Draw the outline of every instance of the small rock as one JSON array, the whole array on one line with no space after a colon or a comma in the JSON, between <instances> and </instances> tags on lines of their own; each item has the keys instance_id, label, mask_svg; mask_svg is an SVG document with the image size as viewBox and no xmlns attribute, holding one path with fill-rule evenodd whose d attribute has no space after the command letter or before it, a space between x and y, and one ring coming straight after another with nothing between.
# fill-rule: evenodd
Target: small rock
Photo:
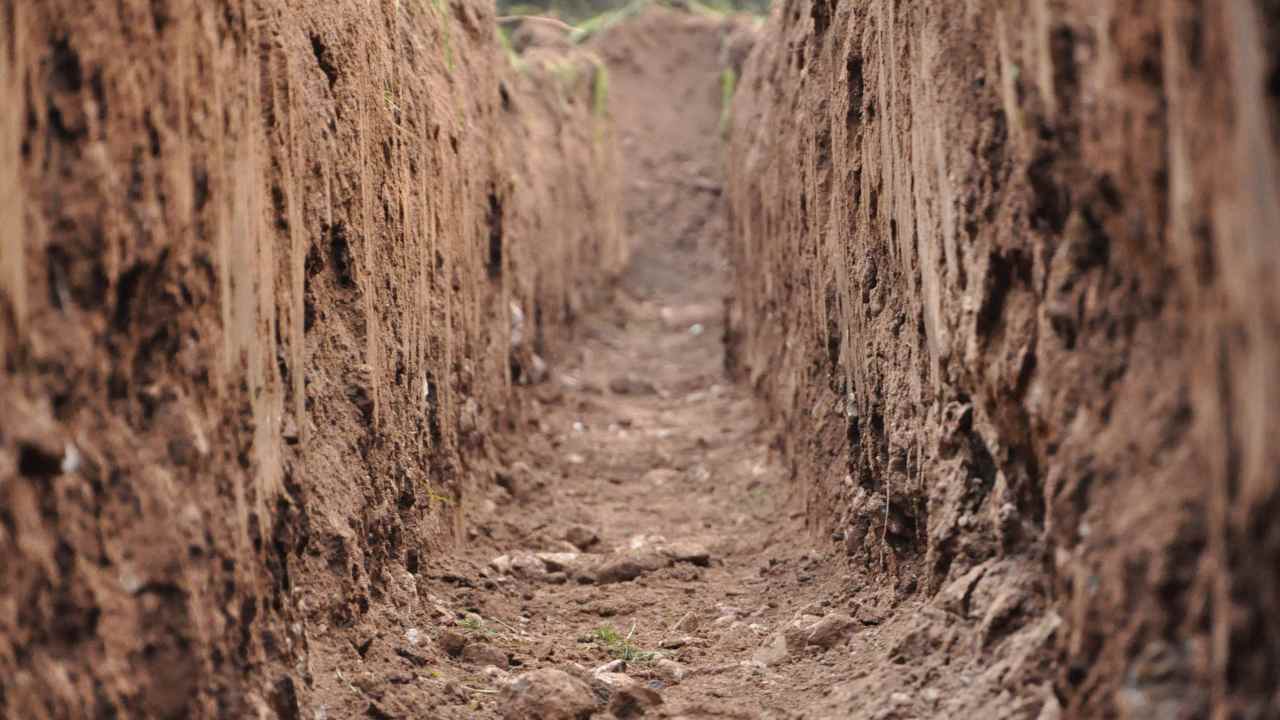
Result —
<instances>
[{"instance_id":1,"label":"small rock","mask_svg":"<svg viewBox=\"0 0 1280 720\"><path fill-rule=\"evenodd\" d=\"M691 482L696 483L701 483L705 482L711 478L711 472L704 466L700 464L692 467L687 471L686 475Z\"/></svg>"},{"instance_id":2,"label":"small rock","mask_svg":"<svg viewBox=\"0 0 1280 720\"><path fill-rule=\"evenodd\" d=\"M631 681L633 678L618 670L614 670L606 671L598 668L592 672L592 678L603 686L612 690L622 686ZM618 666L618 668L625 667L624 663Z\"/></svg>"},{"instance_id":3,"label":"small rock","mask_svg":"<svg viewBox=\"0 0 1280 720\"><path fill-rule=\"evenodd\" d=\"M495 483L504 489L515 499L527 499L536 491L539 484L530 466L523 462L515 462L508 469L497 471L494 476Z\"/></svg>"},{"instance_id":4,"label":"small rock","mask_svg":"<svg viewBox=\"0 0 1280 720\"><path fill-rule=\"evenodd\" d=\"M681 648L693 642L693 638L685 636L686 637L676 637L663 639L659 644L659 648L672 650Z\"/></svg>"},{"instance_id":5,"label":"small rock","mask_svg":"<svg viewBox=\"0 0 1280 720\"><path fill-rule=\"evenodd\" d=\"M781 631L786 639L789 649L793 652L799 652L809 644L809 638L812 628L822 618L812 615L805 614L787 624Z\"/></svg>"},{"instance_id":6,"label":"small rock","mask_svg":"<svg viewBox=\"0 0 1280 720\"><path fill-rule=\"evenodd\" d=\"M508 574L528 579L539 579L546 574L547 569L542 560L530 553L522 552L496 559L492 563L496 569L502 571L498 561L507 557L506 570L503 574Z\"/></svg>"},{"instance_id":7,"label":"small rock","mask_svg":"<svg viewBox=\"0 0 1280 720\"><path fill-rule=\"evenodd\" d=\"M592 671L593 676L603 673L619 673L623 671L626 665L624 661L620 659L616 659L598 667Z\"/></svg>"},{"instance_id":8,"label":"small rock","mask_svg":"<svg viewBox=\"0 0 1280 720\"><path fill-rule=\"evenodd\" d=\"M848 636L849 632L854 625L854 619L842 613L829 613L809 629L807 640L808 644L828 649L843 641Z\"/></svg>"},{"instance_id":9,"label":"small rock","mask_svg":"<svg viewBox=\"0 0 1280 720\"><path fill-rule=\"evenodd\" d=\"M397 647L393 651L398 655L409 661L414 665L418 667L424 667L429 663L425 656L412 652L404 648Z\"/></svg>"},{"instance_id":10,"label":"small rock","mask_svg":"<svg viewBox=\"0 0 1280 720\"><path fill-rule=\"evenodd\" d=\"M684 562L703 567L709 566L711 555L706 547L697 543L686 541L680 541L669 544L662 549L663 553L678 562Z\"/></svg>"},{"instance_id":11,"label":"small rock","mask_svg":"<svg viewBox=\"0 0 1280 720\"><path fill-rule=\"evenodd\" d=\"M670 483L677 482L681 476L677 471L667 468L656 468L646 472L642 478L642 483L660 487Z\"/></svg>"},{"instance_id":12,"label":"small rock","mask_svg":"<svg viewBox=\"0 0 1280 720\"><path fill-rule=\"evenodd\" d=\"M537 354L532 354L531 359L527 373L528 380L530 384L535 385L541 384L546 379L548 372L548 367L546 362Z\"/></svg>"},{"instance_id":13,"label":"small rock","mask_svg":"<svg viewBox=\"0 0 1280 720\"><path fill-rule=\"evenodd\" d=\"M392 563L387 572L389 579L387 586L391 600L398 608L416 608L420 602L415 577L397 563Z\"/></svg>"},{"instance_id":14,"label":"small rock","mask_svg":"<svg viewBox=\"0 0 1280 720\"><path fill-rule=\"evenodd\" d=\"M650 572L666 567L670 563L666 558L656 553L639 552L641 553L629 553L607 561L596 570L595 577L596 582L600 584L607 584L630 581Z\"/></svg>"},{"instance_id":15,"label":"small rock","mask_svg":"<svg viewBox=\"0 0 1280 720\"><path fill-rule=\"evenodd\" d=\"M974 567L949 582L935 596L932 603L945 610L965 618L971 596L976 585L995 563L990 561ZM863 606L859 605L858 617L863 618Z\"/></svg>"},{"instance_id":16,"label":"small rock","mask_svg":"<svg viewBox=\"0 0 1280 720\"><path fill-rule=\"evenodd\" d=\"M619 720L646 716L649 709L662 705L662 699L657 691L645 685L637 683L614 693L607 708Z\"/></svg>"},{"instance_id":17,"label":"small rock","mask_svg":"<svg viewBox=\"0 0 1280 720\"><path fill-rule=\"evenodd\" d=\"M509 304L510 316L510 347L513 349L517 348L523 343L524 337L524 332L525 316L521 307L512 300Z\"/></svg>"},{"instance_id":18,"label":"small rock","mask_svg":"<svg viewBox=\"0 0 1280 720\"><path fill-rule=\"evenodd\" d=\"M627 544L624 549L635 550L643 550L666 544L666 540L664 536L653 534L637 534L628 539Z\"/></svg>"},{"instance_id":19,"label":"small rock","mask_svg":"<svg viewBox=\"0 0 1280 720\"><path fill-rule=\"evenodd\" d=\"M460 656L468 643L468 638L462 634L458 632L450 630L444 630L436 640L437 645L448 655L454 657Z\"/></svg>"},{"instance_id":20,"label":"small rock","mask_svg":"<svg viewBox=\"0 0 1280 720\"><path fill-rule=\"evenodd\" d=\"M693 632L697 630L700 624L699 617L691 613L687 613L671 627L672 631Z\"/></svg>"},{"instance_id":21,"label":"small rock","mask_svg":"<svg viewBox=\"0 0 1280 720\"><path fill-rule=\"evenodd\" d=\"M588 685L561 670L548 668L524 674L505 686L499 697L499 713L508 720L582 720L596 713L596 701Z\"/></svg>"},{"instance_id":22,"label":"small rock","mask_svg":"<svg viewBox=\"0 0 1280 720\"><path fill-rule=\"evenodd\" d=\"M460 432L465 435L469 435L475 433L480 424L480 410L478 402L473 398L468 398L464 404L459 415L459 420L458 424Z\"/></svg>"},{"instance_id":23,"label":"small rock","mask_svg":"<svg viewBox=\"0 0 1280 720\"><path fill-rule=\"evenodd\" d=\"M664 306L659 312L659 316L665 326L671 330L676 330L688 328L692 326L711 322L720 316L722 309L714 304L707 303L676 306ZM704 182L701 178L697 182Z\"/></svg>"},{"instance_id":24,"label":"small rock","mask_svg":"<svg viewBox=\"0 0 1280 720\"><path fill-rule=\"evenodd\" d=\"M878 625L882 623L884 618L882 613L875 609L859 603L856 608L856 617L863 625Z\"/></svg>"},{"instance_id":25,"label":"small rock","mask_svg":"<svg viewBox=\"0 0 1280 720\"><path fill-rule=\"evenodd\" d=\"M594 673L594 680L609 696L608 710L619 720L644 716L648 709L658 706L662 703L661 697L656 691L640 681L622 673L614 672Z\"/></svg>"},{"instance_id":26,"label":"small rock","mask_svg":"<svg viewBox=\"0 0 1280 720\"><path fill-rule=\"evenodd\" d=\"M506 653L490 645L483 643L473 643L466 646L463 650L462 656L465 661L479 665L492 666L504 669L509 666L509 659Z\"/></svg>"},{"instance_id":27,"label":"small rock","mask_svg":"<svg viewBox=\"0 0 1280 720\"><path fill-rule=\"evenodd\" d=\"M560 540L549 541L547 552L568 553L579 553L579 549L577 547L566 541Z\"/></svg>"},{"instance_id":28,"label":"small rock","mask_svg":"<svg viewBox=\"0 0 1280 720\"><path fill-rule=\"evenodd\" d=\"M619 395L653 395L657 394L657 389L655 385L646 379L631 375L626 375L612 379L609 384L609 387L612 392Z\"/></svg>"},{"instance_id":29,"label":"small rock","mask_svg":"<svg viewBox=\"0 0 1280 720\"><path fill-rule=\"evenodd\" d=\"M589 613L593 613L603 618L613 617L619 614L620 607L615 604L607 602L601 602L590 606L585 610Z\"/></svg>"},{"instance_id":30,"label":"small rock","mask_svg":"<svg viewBox=\"0 0 1280 720\"><path fill-rule=\"evenodd\" d=\"M544 553L538 553L534 556L544 564L546 570L552 572L565 572L571 570L578 562L580 558L579 553L559 552L548 552Z\"/></svg>"},{"instance_id":31,"label":"small rock","mask_svg":"<svg viewBox=\"0 0 1280 720\"><path fill-rule=\"evenodd\" d=\"M565 534L565 540L580 550L584 551L597 544L600 540L598 532L585 526L579 525L569 527Z\"/></svg>"},{"instance_id":32,"label":"small rock","mask_svg":"<svg viewBox=\"0 0 1280 720\"><path fill-rule=\"evenodd\" d=\"M673 683L678 683L687 677L688 673L687 669L681 663L668 659L660 659L655 665L655 669L658 675L667 681Z\"/></svg>"},{"instance_id":33,"label":"small rock","mask_svg":"<svg viewBox=\"0 0 1280 720\"><path fill-rule=\"evenodd\" d=\"M754 662L764 666L771 666L780 663L787 658L789 653L787 640L783 633L776 633L754 653L752 658Z\"/></svg>"},{"instance_id":34,"label":"small rock","mask_svg":"<svg viewBox=\"0 0 1280 720\"><path fill-rule=\"evenodd\" d=\"M561 667L565 672L589 685L595 682L595 677L589 669L573 661L569 661ZM592 642L592 636L583 636L578 639L578 642ZM607 696L601 699L603 703Z\"/></svg>"}]
</instances>

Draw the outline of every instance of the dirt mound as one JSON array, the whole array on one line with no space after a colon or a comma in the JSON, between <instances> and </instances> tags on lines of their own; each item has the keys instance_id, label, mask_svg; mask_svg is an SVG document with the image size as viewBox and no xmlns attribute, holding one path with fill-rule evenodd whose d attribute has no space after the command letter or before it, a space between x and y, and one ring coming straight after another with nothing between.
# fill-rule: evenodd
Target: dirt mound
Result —
<instances>
[{"instance_id":1,"label":"dirt mound","mask_svg":"<svg viewBox=\"0 0 1280 720\"><path fill-rule=\"evenodd\" d=\"M92 4L57 0L0 7L0 201L6 222L0 228L0 407L0 588L0 713L10 717L294 717L320 684L338 681L317 671L358 647L360 625L415 605L417 573L457 527L472 489L489 482L490 431L503 419L513 375L537 363L531 340L554 334L591 285L605 281L627 256L615 216L613 157L606 114L595 101L592 62L578 55L562 61L580 73L573 83L542 69L510 77L494 34L493 7L471 2L324 3Z\"/></svg>"},{"instance_id":2,"label":"dirt mound","mask_svg":"<svg viewBox=\"0 0 1280 720\"><path fill-rule=\"evenodd\" d=\"M1069 715L1145 717L1268 716L1273 713L1280 551L1271 517L1280 499L1276 457L1278 314L1273 233L1280 210L1273 52L1276 12L1260 3L1199 4L1178 9L1076 2L1014 4L790 0L779 6L749 63L733 111L730 149L733 258L737 271L731 354L789 429L787 451L806 496L812 530L843 542L852 572L937 609L908 658L928 669L958 650L946 624L977 637L972 650L989 670L1043 653L1026 639L1047 643L1048 658L978 676L981 691L1028 699L1018 717L1063 703ZM972 711L972 685L947 698L952 716ZM844 696L848 704L883 686L881 673ZM908 690L939 686L923 675L905 683Z\"/></svg>"}]
</instances>

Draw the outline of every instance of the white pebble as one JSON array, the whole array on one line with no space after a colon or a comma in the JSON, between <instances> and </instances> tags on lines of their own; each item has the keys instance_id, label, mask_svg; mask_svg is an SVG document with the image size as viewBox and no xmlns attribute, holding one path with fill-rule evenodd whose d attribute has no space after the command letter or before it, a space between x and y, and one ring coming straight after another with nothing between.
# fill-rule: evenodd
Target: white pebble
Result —
<instances>
[{"instance_id":1,"label":"white pebble","mask_svg":"<svg viewBox=\"0 0 1280 720\"><path fill-rule=\"evenodd\" d=\"M65 444L64 457L61 464L61 469L63 473L72 473L80 468L82 461L81 455L75 445L69 442Z\"/></svg>"}]
</instances>

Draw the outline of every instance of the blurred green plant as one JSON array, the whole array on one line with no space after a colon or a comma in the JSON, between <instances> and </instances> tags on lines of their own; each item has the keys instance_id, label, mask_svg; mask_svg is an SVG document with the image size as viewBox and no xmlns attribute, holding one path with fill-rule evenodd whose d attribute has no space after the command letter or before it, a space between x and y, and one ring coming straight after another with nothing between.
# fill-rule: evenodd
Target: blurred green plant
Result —
<instances>
[{"instance_id":1,"label":"blurred green plant","mask_svg":"<svg viewBox=\"0 0 1280 720\"><path fill-rule=\"evenodd\" d=\"M728 133L732 120L732 103L736 91L737 75L733 67L728 67L723 70L721 77L721 88L722 92L721 103L721 112L719 124L719 131L723 137Z\"/></svg>"},{"instance_id":2,"label":"blurred green plant","mask_svg":"<svg viewBox=\"0 0 1280 720\"><path fill-rule=\"evenodd\" d=\"M596 118L603 118L607 115L609 92L609 80L608 69L604 62L597 58L593 58L595 68L593 84L593 111Z\"/></svg>"}]
</instances>

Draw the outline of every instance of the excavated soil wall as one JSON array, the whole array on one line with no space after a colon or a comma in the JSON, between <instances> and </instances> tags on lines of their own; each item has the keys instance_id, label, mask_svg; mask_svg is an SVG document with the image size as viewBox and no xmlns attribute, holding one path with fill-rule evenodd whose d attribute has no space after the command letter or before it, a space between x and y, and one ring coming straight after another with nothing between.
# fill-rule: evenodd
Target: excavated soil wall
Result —
<instances>
[{"instance_id":1,"label":"excavated soil wall","mask_svg":"<svg viewBox=\"0 0 1280 720\"><path fill-rule=\"evenodd\" d=\"M296 717L328 656L352 650L356 627L416 605L417 583L466 513L471 487L491 481L489 432L504 423L512 383L539 371L538 345L564 331L566 321L624 261L609 121L595 59L573 52L515 70L495 37L492 5L464 0L293 2L130 0L114 3L0 1L0 408L0 714L9 717Z\"/></svg>"},{"instance_id":2,"label":"excavated soil wall","mask_svg":"<svg viewBox=\"0 0 1280 720\"><path fill-rule=\"evenodd\" d=\"M730 352L733 365L761 389L787 427L786 446L815 530L844 543L851 566L868 569L901 597L932 598L951 623L981 624L979 653L1004 654L1010 634L1037 618L1051 622L1053 700L1074 717L1274 717L1280 544L1280 447L1271 439L1280 423L1280 300L1273 233L1280 222L1280 171L1276 3L1021 1L788 0L779 4L746 68L733 109L729 152L732 253L737 272Z\"/></svg>"}]
</instances>

